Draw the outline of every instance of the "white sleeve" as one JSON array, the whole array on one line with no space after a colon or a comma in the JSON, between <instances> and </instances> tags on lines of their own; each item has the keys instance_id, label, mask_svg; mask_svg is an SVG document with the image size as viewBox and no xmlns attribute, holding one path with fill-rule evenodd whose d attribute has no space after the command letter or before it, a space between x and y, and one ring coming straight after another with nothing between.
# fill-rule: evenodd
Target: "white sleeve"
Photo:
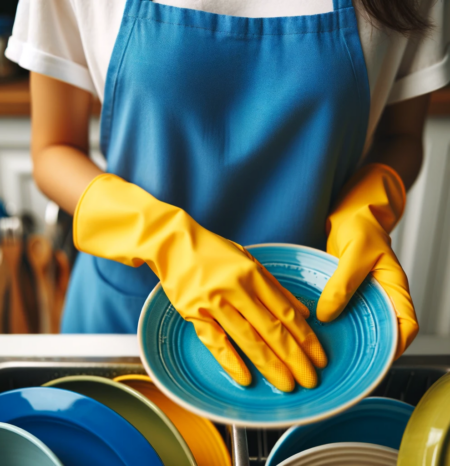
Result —
<instances>
[{"instance_id":1,"label":"white sleeve","mask_svg":"<svg viewBox=\"0 0 450 466\"><path fill-rule=\"evenodd\" d=\"M95 94L95 88L87 65L76 17L70 0L20 0L18 6L12 35L9 40L5 55L25 69L55 78L86 90Z\"/></svg>"},{"instance_id":2,"label":"white sleeve","mask_svg":"<svg viewBox=\"0 0 450 466\"><path fill-rule=\"evenodd\" d=\"M429 16L434 26L432 30L420 39L411 37L408 41L397 75L389 96L387 104L391 104L434 91L444 86L450 82L450 0L430 0L428 10Z\"/></svg>"}]
</instances>

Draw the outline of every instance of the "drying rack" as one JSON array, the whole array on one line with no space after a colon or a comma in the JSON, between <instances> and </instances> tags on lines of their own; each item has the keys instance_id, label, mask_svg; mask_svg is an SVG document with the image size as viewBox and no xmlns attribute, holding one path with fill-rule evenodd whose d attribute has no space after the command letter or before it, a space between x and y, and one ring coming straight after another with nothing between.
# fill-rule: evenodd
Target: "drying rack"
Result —
<instances>
[{"instance_id":1,"label":"drying rack","mask_svg":"<svg viewBox=\"0 0 450 466\"><path fill-rule=\"evenodd\" d=\"M0 392L24 387L39 386L53 379L71 375L96 375L111 378L130 373L144 374L145 372L139 358L136 337L127 335L9 335L0 337ZM439 355L406 355L397 360L384 379L371 395L403 400L415 406L423 395L435 381L450 370L450 348L445 347ZM286 429L249 429L233 426L218 426L230 450L233 466L263 466L271 449Z\"/></svg>"}]
</instances>

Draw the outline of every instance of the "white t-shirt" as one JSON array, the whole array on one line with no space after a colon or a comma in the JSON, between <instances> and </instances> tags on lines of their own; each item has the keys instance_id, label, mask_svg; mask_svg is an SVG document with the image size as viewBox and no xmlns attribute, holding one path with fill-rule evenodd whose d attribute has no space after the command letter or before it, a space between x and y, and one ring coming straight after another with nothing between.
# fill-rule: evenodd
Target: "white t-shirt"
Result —
<instances>
[{"instance_id":1,"label":"white t-shirt","mask_svg":"<svg viewBox=\"0 0 450 466\"><path fill-rule=\"evenodd\" d=\"M50 76L87 90L103 98L106 75L113 48L120 25L126 0L20 0L13 32L5 55L26 69ZM425 37L408 39L398 33L374 27L371 20L358 1L354 1L358 23L359 32L368 73L371 96L371 104L366 149L383 110L386 105L434 91L450 82L450 0L419 0L423 12L430 17L436 27ZM250 17L298 16L325 13L333 10L333 0L153 0L158 3L228 15Z\"/></svg>"}]
</instances>

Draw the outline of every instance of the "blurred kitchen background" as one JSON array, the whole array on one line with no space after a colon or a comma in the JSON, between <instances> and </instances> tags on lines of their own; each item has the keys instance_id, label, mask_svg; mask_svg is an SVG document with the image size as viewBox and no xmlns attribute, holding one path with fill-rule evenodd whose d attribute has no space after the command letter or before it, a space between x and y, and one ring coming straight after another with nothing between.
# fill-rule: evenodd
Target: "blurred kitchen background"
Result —
<instances>
[{"instance_id":1,"label":"blurred kitchen background","mask_svg":"<svg viewBox=\"0 0 450 466\"><path fill-rule=\"evenodd\" d=\"M0 5L0 333L57 333L72 263L76 255L71 238L71 218L41 194L33 182L30 152L30 101L27 73L4 57L4 50L11 31L17 0L1 0ZM410 286L421 327L421 334L428 342L445 339L450 336L450 86L433 94L425 134L425 160L420 177L409 194L406 214L393 235L394 248L409 278ZM102 167L105 162L99 150L99 124L100 106L97 101L92 108L91 133L91 157Z\"/></svg>"}]
</instances>

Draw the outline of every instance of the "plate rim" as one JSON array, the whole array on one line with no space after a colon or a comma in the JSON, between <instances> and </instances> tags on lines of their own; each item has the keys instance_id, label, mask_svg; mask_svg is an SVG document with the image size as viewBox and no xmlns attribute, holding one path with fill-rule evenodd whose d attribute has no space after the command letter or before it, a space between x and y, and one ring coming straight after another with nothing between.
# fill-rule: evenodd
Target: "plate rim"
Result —
<instances>
[{"instance_id":1,"label":"plate rim","mask_svg":"<svg viewBox=\"0 0 450 466\"><path fill-rule=\"evenodd\" d=\"M174 424L162 410L150 400L136 390L129 386L104 377L92 375L74 375L72 376L66 376L51 380L42 385L42 387L59 388L65 390L73 391L81 395L86 396L74 390L73 390L55 385L55 384L67 382L88 382L109 385L124 393L137 399L155 413L169 429L179 443L191 466L198 466L191 451L186 442ZM152 444L136 426L135 429L139 431L150 444L157 454L159 456L155 448ZM131 422L123 416L115 411L114 409L110 408L126 420L131 424Z\"/></svg>"},{"instance_id":2,"label":"plate rim","mask_svg":"<svg viewBox=\"0 0 450 466\"><path fill-rule=\"evenodd\" d=\"M279 449L284 441L294 432L298 429L305 426L303 425L293 425L287 430L283 433L272 448L266 460L266 466L273 466L271 463L276 453ZM403 401L388 397L374 396L366 397L358 402L358 403L371 402L381 402L385 403L386 401L390 404L394 403L401 406L405 405L411 407L414 411L414 406L410 404ZM334 442L337 443L370 443L368 442ZM412 410L411 412L410 418L412 415ZM391 447L386 447L382 446L385 448L389 448ZM400 450L396 450L397 452Z\"/></svg>"},{"instance_id":3,"label":"plate rim","mask_svg":"<svg viewBox=\"0 0 450 466\"><path fill-rule=\"evenodd\" d=\"M156 458L163 465L162 461L152 445L150 445L143 435L132 425L115 411L99 402L91 398L72 391L54 387L46 387L39 386L35 387L25 387L7 391L0 394L0 399L4 396L12 396L21 394L25 391L36 392L39 390L53 390L59 393L54 393L54 396L70 396L74 399L82 399L86 402L88 402L98 410L102 410L115 418L120 418L119 422L131 428L130 431L135 431L144 439L146 444L148 443ZM125 442L116 442L117 438L112 438L111 433L109 433L105 442L105 435L101 435L96 434L94 427L90 425L88 420L92 418L92 414L89 416L79 416L75 420L73 416L69 417L62 414L64 411L59 410L55 411L56 415L46 413L45 416L54 419L63 420L69 424L83 429L92 435L96 435L104 441L107 446L111 448L111 445L116 446L116 444L122 445ZM125 458L123 450L118 452L116 448L113 450L120 455L121 460L130 462L129 453ZM47 411L43 409L38 411L33 408L30 415L42 416L42 411ZM16 411L11 419L19 419L24 416L19 417ZM117 433L112 435L117 437ZM124 431L120 428L120 432Z\"/></svg>"},{"instance_id":4,"label":"plate rim","mask_svg":"<svg viewBox=\"0 0 450 466\"><path fill-rule=\"evenodd\" d=\"M151 378L147 375L139 374L124 374L113 379L114 381L125 385L128 381L135 382L152 385L157 389ZM220 448L223 453L226 454L231 466L231 462L230 453L226 446L225 441L215 425L211 421L211 420L204 417L197 416L196 414L191 411L186 411L191 415L195 416L208 423L215 429L209 431L213 433L212 434L220 444ZM184 408L177 404L182 410ZM138 389L133 389L140 393ZM172 403L174 401L169 398ZM166 395L163 393L164 397ZM144 397L146 396L142 394ZM150 400L152 403L154 402ZM188 446L187 442L185 441Z\"/></svg>"},{"instance_id":5,"label":"plate rim","mask_svg":"<svg viewBox=\"0 0 450 466\"><path fill-rule=\"evenodd\" d=\"M367 278L378 290L382 295L390 312L394 336L391 346L389 356L383 369L375 380L361 393L342 405L317 415L286 421L269 421L265 422L255 421L244 421L235 418L213 414L190 404L171 392L158 378L149 365L144 353L143 330L145 316L147 315L148 304L152 300L154 295L162 288L161 281L154 287L145 301L139 318L137 334L138 338L140 358L146 371L152 379L154 383L162 392L176 403L188 410L198 415L222 424L230 424L241 427L264 428L281 428L296 425L304 425L317 422L326 419L342 412L353 406L368 395L379 384L386 374L392 364L397 346L398 336L398 328L397 317L392 302L385 291L373 276L370 273ZM269 247L294 248L294 249L314 251L315 254L322 255L323 259L331 260L338 265L338 259L331 255L323 251L311 247L287 243L262 243L246 246L244 248L248 250Z\"/></svg>"},{"instance_id":6,"label":"plate rim","mask_svg":"<svg viewBox=\"0 0 450 466\"><path fill-rule=\"evenodd\" d=\"M32 443L47 455L48 458L52 460L55 466L63 466L62 462L59 459L51 449L43 442L38 438L24 429L14 425L2 421L0 424L0 430L7 430L16 434L24 438Z\"/></svg>"},{"instance_id":7,"label":"plate rim","mask_svg":"<svg viewBox=\"0 0 450 466\"><path fill-rule=\"evenodd\" d=\"M360 448L364 449L363 445L370 448L370 450L374 452L376 451L390 453L394 455L398 456L398 450L392 449L392 448L366 442L336 442L314 447L297 453L287 458L276 466L294 466L289 464L297 460L302 458L304 456L321 452L325 453L329 450L349 448L350 449L354 448L356 449Z\"/></svg>"}]
</instances>

